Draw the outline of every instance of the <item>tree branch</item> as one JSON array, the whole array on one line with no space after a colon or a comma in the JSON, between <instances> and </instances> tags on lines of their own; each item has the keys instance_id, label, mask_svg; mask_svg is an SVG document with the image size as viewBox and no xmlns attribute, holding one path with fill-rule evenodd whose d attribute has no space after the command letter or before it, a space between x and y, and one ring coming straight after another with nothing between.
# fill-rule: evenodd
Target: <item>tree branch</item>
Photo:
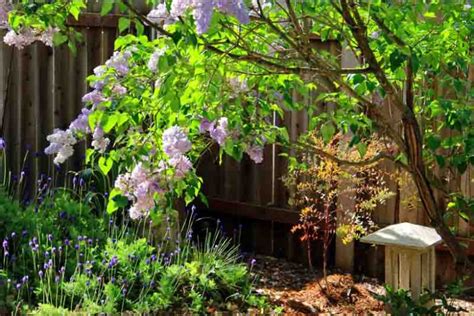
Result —
<instances>
[{"instance_id":1,"label":"tree branch","mask_svg":"<svg viewBox=\"0 0 474 316\"><path fill-rule=\"evenodd\" d=\"M377 163L381 160L385 159L393 162L400 166L404 169L408 169L408 166L404 164L399 161L394 157L386 153L379 153L372 157L368 159L355 161L342 159L336 156L325 151L314 144L306 142L298 142L298 147L303 151L308 152L308 148L310 148L310 151L314 153L322 158L328 159L342 166L355 166L359 167L372 165Z\"/></svg>"},{"instance_id":2,"label":"tree branch","mask_svg":"<svg viewBox=\"0 0 474 316\"><path fill-rule=\"evenodd\" d=\"M385 91L393 100L397 108L403 113L404 109L403 101L399 97L395 88L390 82L380 64L377 60L374 53L370 47L366 32L366 27L361 18L354 3L349 4L346 0L340 0L342 10L341 13L344 20L346 22L355 38L366 61L373 70L375 76Z\"/></svg>"}]
</instances>

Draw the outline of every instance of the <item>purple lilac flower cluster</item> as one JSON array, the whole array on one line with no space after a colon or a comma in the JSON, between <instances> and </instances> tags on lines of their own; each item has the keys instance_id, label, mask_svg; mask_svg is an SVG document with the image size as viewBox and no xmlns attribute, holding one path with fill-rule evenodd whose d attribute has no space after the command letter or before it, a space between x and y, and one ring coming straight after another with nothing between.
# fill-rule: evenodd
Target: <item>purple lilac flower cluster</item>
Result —
<instances>
[{"instance_id":1,"label":"purple lilac flower cluster","mask_svg":"<svg viewBox=\"0 0 474 316\"><path fill-rule=\"evenodd\" d=\"M210 121L206 118L202 118L201 120L199 129L201 133L209 133L209 136L221 146L223 146L231 133L229 132L228 125L228 120L226 117L222 117L215 121ZM246 152L253 161L257 164L263 162L263 144L259 144L254 141L251 145L247 145ZM265 141L262 142L265 143Z\"/></svg>"},{"instance_id":2,"label":"purple lilac flower cluster","mask_svg":"<svg viewBox=\"0 0 474 316\"><path fill-rule=\"evenodd\" d=\"M11 4L6 0L0 0L0 28L8 28L8 14L11 9Z\"/></svg>"},{"instance_id":3,"label":"purple lilac flower cluster","mask_svg":"<svg viewBox=\"0 0 474 316\"><path fill-rule=\"evenodd\" d=\"M108 100L102 93L102 89L110 78L105 75L115 76L115 79L119 79L129 72L129 60L132 55L131 50L127 50L122 52L114 52L110 59L106 61L105 65L98 66L94 70L94 74L101 78L96 80L91 84L94 90L85 94L82 98L83 103L90 104L90 108L83 108L78 116L70 123L69 128L65 130L55 129L52 134L46 138L51 143L45 150L46 154L50 155L57 154L53 162L58 165L63 163L74 154L73 145L88 134L92 133L89 124L89 115L102 103ZM104 153L110 143L110 139L105 137L103 129L98 125L93 132L92 139L92 147L100 153ZM121 96L127 93L127 89L119 84L115 84L112 89L113 95ZM108 69L114 70L108 73Z\"/></svg>"},{"instance_id":4,"label":"purple lilac flower cluster","mask_svg":"<svg viewBox=\"0 0 474 316\"><path fill-rule=\"evenodd\" d=\"M162 139L164 151L169 158L168 162L163 160L158 163L158 168L154 170L145 167L143 163L138 163L130 174L129 172L119 175L115 182L115 187L126 197L134 203L129 210L129 214L132 219L137 219L146 217L155 206L155 201L158 194L164 194L167 188L171 187L170 181L173 181L166 175L167 170L174 170L174 180L178 180L184 178L193 167L191 161L184 155L191 149L192 145L183 129L177 126L173 126L164 131Z\"/></svg>"},{"instance_id":5,"label":"purple lilac flower cluster","mask_svg":"<svg viewBox=\"0 0 474 316\"><path fill-rule=\"evenodd\" d=\"M185 156L186 153L192 149L192 145L186 133L181 127L177 126L172 126L164 131L162 138L163 148L164 152L168 155L169 159L169 164L175 171L175 178L180 179L184 177L192 168L192 164L188 157Z\"/></svg>"},{"instance_id":6,"label":"purple lilac flower cluster","mask_svg":"<svg viewBox=\"0 0 474 316\"><path fill-rule=\"evenodd\" d=\"M247 145L246 151L245 151L248 155L255 163L259 164L259 163L263 162L263 146L259 144L253 144L248 146Z\"/></svg>"},{"instance_id":7,"label":"purple lilac flower cluster","mask_svg":"<svg viewBox=\"0 0 474 316\"><path fill-rule=\"evenodd\" d=\"M36 41L41 41L46 45L52 47L54 35L58 32L58 29L50 27L43 31L39 31L28 28L24 28L18 32L11 30L7 32L3 39L4 43L10 46L14 46L20 50ZM0 15L2 14L1 12L2 10L0 8Z\"/></svg>"},{"instance_id":8,"label":"purple lilac flower cluster","mask_svg":"<svg viewBox=\"0 0 474 316\"><path fill-rule=\"evenodd\" d=\"M133 204L129 210L130 217L135 220L141 218L146 217L155 206L155 194L163 192L158 183L159 178L159 174L155 174L148 169L144 167L142 163L138 163L135 167L132 172L119 175L115 182L115 187L125 196L131 201L133 201Z\"/></svg>"},{"instance_id":9,"label":"purple lilac flower cluster","mask_svg":"<svg viewBox=\"0 0 474 316\"><path fill-rule=\"evenodd\" d=\"M211 138L217 142L221 146L223 146L228 138L229 134L228 127L228 120L226 117L222 117L215 121L210 121L207 119L202 119L200 125L199 129L202 134L208 132Z\"/></svg>"},{"instance_id":10,"label":"purple lilac flower cluster","mask_svg":"<svg viewBox=\"0 0 474 316\"><path fill-rule=\"evenodd\" d=\"M163 56L166 50L166 48L159 48L161 49L156 49L151 56L147 64L148 69L153 72L156 72L157 70L159 59L162 55Z\"/></svg>"},{"instance_id":11,"label":"purple lilac flower cluster","mask_svg":"<svg viewBox=\"0 0 474 316\"><path fill-rule=\"evenodd\" d=\"M246 24L250 21L249 16L249 12L243 0L175 0L172 2L170 14L173 17L178 17L183 15L188 9L192 9L193 15L196 25L196 30L198 34L204 33L208 30L214 9L226 14L236 17L240 23Z\"/></svg>"},{"instance_id":12,"label":"purple lilac flower cluster","mask_svg":"<svg viewBox=\"0 0 474 316\"><path fill-rule=\"evenodd\" d=\"M99 126L97 126L93 134L93 139L91 144L93 148L99 152L100 153L104 153L106 150L110 142L110 138L104 137L104 133L103 129Z\"/></svg>"},{"instance_id":13,"label":"purple lilac flower cluster","mask_svg":"<svg viewBox=\"0 0 474 316\"><path fill-rule=\"evenodd\" d=\"M159 3L157 7L153 9L148 13L147 18L150 22L157 24L162 24L166 27L167 25L174 24L177 20L177 18L171 15L167 8L165 3Z\"/></svg>"}]
</instances>

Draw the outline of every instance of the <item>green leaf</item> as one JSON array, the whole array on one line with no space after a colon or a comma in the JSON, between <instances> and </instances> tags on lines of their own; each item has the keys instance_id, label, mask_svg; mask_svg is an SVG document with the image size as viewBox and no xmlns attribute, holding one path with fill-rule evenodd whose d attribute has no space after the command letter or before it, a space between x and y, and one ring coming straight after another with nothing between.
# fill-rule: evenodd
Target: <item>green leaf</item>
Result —
<instances>
[{"instance_id":1,"label":"green leaf","mask_svg":"<svg viewBox=\"0 0 474 316\"><path fill-rule=\"evenodd\" d=\"M77 48L74 41L68 41L68 47L73 55L74 56L78 55L77 54Z\"/></svg>"},{"instance_id":2,"label":"green leaf","mask_svg":"<svg viewBox=\"0 0 474 316\"><path fill-rule=\"evenodd\" d=\"M114 1L110 0L105 0L102 5L100 13L101 16L104 16L111 12L114 6Z\"/></svg>"},{"instance_id":3,"label":"green leaf","mask_svg":"<svg viewBox=\"0 0 474 316\"><path fill-rule=\"evenodd\" d=\"M55 32L53 36L53 42L54 46L58 46L64 43L68 40L68 36L60 32Z\"/></svg>"},{"instance_id":4,"label":"green leaf","mask_svg":"<svg viewBox=\"0 0 474 316\"><path fill-rule=\"evenodd\" d=\"M82 0L73 0L69 8L69 13L76 19L74 20L78 20L81 9L85 8L86 7L84 1Z\"/></svg>"},{"instance_id":5,"label":"green leaf","mask_svg":"<svg viewBox=\"0 0 474 316\"><path fill-rule=\"evenodd\" d=\"M115 114L109 116L105 116L105 120L103 117L101 124L103 129L105 133L109 133L114 127L117 123L120 117L120 114L117 113L113 113Z\"/></svg>"},{"instance_id":6,"label":"green leaf","mask_svg":"<svg viewBox=\"0 0 474 316\"><path fill-rule=\"evenodd\" d=\"M422 15L424 15L424 17L431 18L436 18L436 13L434 12L426 12Z\"/></svg>"},{"instance_id":7,"label":"green leaf","mask_svg":"<svg viewBox=\"0 0 474 316\"><path fill-rule=\"evenodd\" d=\"M199 193L199 197L202 203L208 208L209 208L209 203L207 198L204 193L200 192Z\"/></svg>"},{"instance_id":8,"label":"green leaf","mask_svg":"<svg viewBox=\"0 0 474 316\"><path fill-rule=\"evenodd\" d=\"M397 50L396 50L392 52L389 57L390 63L390 69L393 71L397 70L402 64L406 59L406 55L402 54Z\"/></svg>"},{"instance_id":9,"label":"green leaf","mask_svg":"<svg viewBox=\"0 0 474 316\"><path fill-rule=\"evenodd\" d=\"M440 155L435 155L435 159L438 165L442 168L446 165L446 161L444 157Z\"/></svg>"},{"instance_id":10,"label":"green leaf","mask_svg":"<svg viewBox=\"0 0 474 316\"><path fill-rule=\"evenodd\" d=\"M142 35L144 32L144 26L139 20L135 20L134 22L136 30L138 35Z\"/></svg>"},{"instance_id":11,"label":"green leaf","mask_svg":"<svg viewBox=\"0 0 474 316\"><path fill-rule=\"evenodd\" d=\"M95 111L90 114L89 114L88 118L89 126L92 131L94 131L97 124L101 119L103 115L103 112L101 111Z\"/></svg>"},{"instance_id":12,"label":"green leaf","mask_svg":"<svg viewBox=\"0 0 474 316\"><path fill-rule=\"evenodd\" d=\"M108 214L111 214L118 210L120 207L124 207L128 205L128 199L121 195L121 192L117 189L115 188L110 192L106 210Z\"/></svg>"},{"instance_id":13,"label":"green leaf","mask_svg":"<svg viewBox=\"0 0 474 316\"><path fill-rule=\"evenodd\" d=\"M86 156L85 160L86 164L90 163L92 157L95 152L95 150L91 148L88 148L86 151Z\"/></svg>"},{"instance_id":14,"label":"green leaf","mask_svg":"<svg viewBox=\"0 0 474 316\"><path fill-rule=\"evenodd\" d=\"M356 147L359 153L361 158L365 158L364 157L367 151L367 144L361 142L357 144Z\"/></svg>"},{"instance_id":15,"label":"green leaf","mask_svg":"<svg viewBox=\"0 0 474 316\"><path fill-rule=\"evenodd\" d=\"M118 22L119 32L122 33L130 27L130 19L125 17L121 17Z\"/></svg>"},{"instance_id":16,"label":"green leaf","mask_svg":"<svg viewBox=\"0 0 474 316\"><path fill-rule=\"evenodd\" d=\"M427 146L430 150L435 151L441 144L441 139L437 136L433 135L429 135L427 139Z\"/></svg>"},{"instance_id":17,"label":"green leaf","mask_svg":"<svg viewBox=\"0 0 474 316\"><path fill-rule=\"evenodd\" d=\"M321 131L324 142L328 143L331 139L335 133L336 130L334 126L331 122L326 122L328 123L324 123L321 127Z\"/></svg>"},{"instance_id":18,"label":"green leaf","mask_svg":"<svg viewBox=\"0 0 474 316\"><path fill-rule=\"evenodd\" d=\"M100 157L98 162L99 166L99 169L104 173L102 174L107 175L113 166L113 160L109 158L106 158L102 156L103 157Z\"/></svg>"}]
</instances>

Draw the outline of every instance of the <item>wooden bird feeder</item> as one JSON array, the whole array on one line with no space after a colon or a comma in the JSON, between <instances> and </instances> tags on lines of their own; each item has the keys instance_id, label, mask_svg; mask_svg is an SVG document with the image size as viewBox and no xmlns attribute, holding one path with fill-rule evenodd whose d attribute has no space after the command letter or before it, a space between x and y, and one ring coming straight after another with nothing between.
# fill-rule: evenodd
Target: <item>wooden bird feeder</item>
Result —
<instances>
[{"instance_id":1,"label":"wooden bird feeder","mask_svg":"<svg viewBox=\"0 0 474 316\"><path fill-rule=\"evenodd\" d=\"M426 289L433 291L435 290L435 246L443 241L434 228L408 223L401 223L388 226L364 237L360 241L366 243L385 246L385 283L389 285L396 290L401 289L411 290L411 295L414 300L418 300L422 292Z\"/></svg>"}]
</instances>

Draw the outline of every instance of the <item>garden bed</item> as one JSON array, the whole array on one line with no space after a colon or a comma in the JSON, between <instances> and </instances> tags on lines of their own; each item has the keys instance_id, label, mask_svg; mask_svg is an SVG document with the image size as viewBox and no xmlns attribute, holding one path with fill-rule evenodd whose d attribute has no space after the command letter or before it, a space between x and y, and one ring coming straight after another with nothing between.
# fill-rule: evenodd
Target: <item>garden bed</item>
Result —
<instances>
[{"instance_id":1,"label":"garden bed","mask_svg":"<svg viewBox=\"0 0 474 316\"><path fill-rule=\"evenodd\" d=\"M319 271L312 272L302 265L266 256L257 256L253 267L253 271L257 277L256 287L258 292L269 297L272 304L279 307L283 313L294 315L319 314L358 314L385 315L383 303L374 298L374 294L384 295L385 290L382 284L376 279L340 273L336 271L332 271L327 278L329 290ZM467 297L463 299L453 299L449 301L455 308L461 308L466 311L457 315L472 315L474 311L474 298Z\"/></svg>"}]
</instances>

